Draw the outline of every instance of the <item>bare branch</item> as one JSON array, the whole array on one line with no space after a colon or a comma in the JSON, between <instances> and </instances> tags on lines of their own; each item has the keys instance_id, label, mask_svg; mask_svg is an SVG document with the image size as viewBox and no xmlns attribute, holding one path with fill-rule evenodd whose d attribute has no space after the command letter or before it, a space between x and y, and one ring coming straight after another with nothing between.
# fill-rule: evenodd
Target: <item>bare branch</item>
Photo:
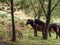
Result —
<instances>
[{"instance_id":1,"label":"bare branch","mask_svg":"<svg viewBox=\"0 0 60 45\"><path fill-rule=\"evenodd\" d=\"M60 1L60 0L57 1L57 2L51 10L51 13L53 11Z\"/></svg>"},{"instance_id":2,"label":"bare branch","mask_svg":"<svg viewBox=\"0 0 60 45\"><path fill-rule=\"evenodd\" d=\"M41 0L39 0L41 7L45 15L46 15L46 12L43 6L43 4Z\"/></svg>"},{"instance_id":3,"label":"bare branch","mask_svg":"<svg viewBox=\"0 0 60 45\"><path fill-rule=\"evenodd\" d=\"M31 0L30 1L30 3L35 14L35 17L33 18L36 18L36 14L37 15L34 7Z\"/></svg>"},{"instance_id":4,"label":"bare branch","mask_svg":"<svg viewBox=\"0 0 60 45\"><path fill-rule=\"evenodd\" d=\"M11 7L10 2L11 1L6 0L7 5L10 7Z\"/></svg>"},{"instance_id":5,"label":"bare branch","mask_svg":"<svg viewBox=\"0 0 60 45\"><path fill-rule=\"evenodd\" d=\"M52 12L50 12L51 10L51 0L48 1L48 7L47 5L48 9L47 7L48 11L47 9L47 14Z\"/></svg>"}]
</instances>

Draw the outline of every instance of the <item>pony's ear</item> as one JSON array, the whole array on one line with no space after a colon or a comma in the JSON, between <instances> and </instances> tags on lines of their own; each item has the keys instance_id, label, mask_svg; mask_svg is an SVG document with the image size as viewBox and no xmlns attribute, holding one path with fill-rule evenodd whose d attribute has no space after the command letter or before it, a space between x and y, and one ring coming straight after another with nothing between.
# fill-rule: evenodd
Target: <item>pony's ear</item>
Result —
<instances>
[{"instance_id":1,"label":"pony's ear","mask_svg":"<svg viewBox=\"0 0 60 45\"><path fill-rule=\"evenodd\" d=\"M29 19L28 19L29 21L31 20Z\"/></svg>"}]
</instances>

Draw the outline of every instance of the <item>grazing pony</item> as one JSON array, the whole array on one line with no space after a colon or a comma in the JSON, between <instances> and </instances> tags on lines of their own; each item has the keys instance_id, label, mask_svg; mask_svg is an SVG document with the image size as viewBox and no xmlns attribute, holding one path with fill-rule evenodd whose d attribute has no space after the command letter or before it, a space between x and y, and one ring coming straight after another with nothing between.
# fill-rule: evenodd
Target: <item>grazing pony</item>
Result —
<instances>
[{"instance_id":1,"label":"grazing pony","mask_svg":"<svg viewBox=\"0 0 60 45\"><path fill-rule=\"evenodd\" d=\"M37 36L36 32L37 33L35 26L35 21L31 19L28 19L26 22L26 27L29 23L31 25L34 30L34 36Z\"/></svg>"},{"instance_id":2,"label":"grazing pony","mask_svg":"<svg viewBox=\"0 0 60 45\"><path fill-rule=\"evenodd\" d=\"M34 30L34 36L37 36L37 31L42 31L42 35L43 34L43 30L45 27L44 23L43 26L44 27L39 26L38 27L36 23L35 25L35 21L31 19L28 19L26 22L26 27L29 23L31 25Z\"/></svg>"},{"instance_id":3,"label":"grazing pony","mask_svg":"<svg viewBox=\"0 0 60 45\"><path fill-rule=\"evenodd\" d=\"M51 37L51 32L55 32L56 34L56 39L57 39L59 35L60 38L59 34L60 34L59 30L60 31L59 25L55 24L57 23L54 23L50 24L48 32L49 32L49 36ZM40 20L36 19L35 20L35 24L36 24L41 27L42 27L43 32L45 28L45 26L46 24Z\"/></svg>"},{"instance_id":4,"label":"grazing pony","mask_svg":"<svg viewBox=\"0 0 60 45\"><path fill-rule=\"evenodd\" d=\"M46 24L42 21L37 19L33 20L32 19L28 19L26 22L26 25L30 24L34 30L34 36L37 36L37 31L41 31L42 33L42 35L44 35L44 31ZM50 37L51 37L51 33L52 31L56 32L56 38L57 40L59 33L60 35L59 30L59 25L58 25L55 23L52 24L51 23L48 31Z\"/></svg>"}]
</instances>

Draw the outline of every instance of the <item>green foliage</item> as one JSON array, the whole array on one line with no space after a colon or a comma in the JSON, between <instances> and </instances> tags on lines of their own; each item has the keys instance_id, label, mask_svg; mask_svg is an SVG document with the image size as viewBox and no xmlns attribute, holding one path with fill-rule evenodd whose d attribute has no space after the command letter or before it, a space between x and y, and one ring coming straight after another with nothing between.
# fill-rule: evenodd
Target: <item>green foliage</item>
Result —
<instances>
[{"instance_id":1,"label":"green foliage","mask_svg":"<svg viewBox=\"0 0 60 45\"><path fill-rule=\"evenodd\" d=\"M21 0L21 8L28 8L29 7L29 3L28 0Z\"/></svg>"},{"instance_id":2,"label":"green foliage","mask_svg":"<svg viewBox=\"0 0 60 45\"><path fill-rule=\"evenodd\" d=\"M5 32L2 30L0 30L0 39L6 38L5 37Z\"/></svg>"},{"instance_id":3,"label":"green foliage","mask_svg":"<svg viewBox=\"0 0 60 45\"><path fill-rule=\"evenodd\" d=\"M11 1L9 0L0 0L0 2L5 3L7 1Z\"/></svg>"},{"instance_id":4,"label":"green foliage","mask_svg":"<svg viewBox=\"0 0 60 45\"><path fill-rule=\"evenodd\" d=\"M5 8L4 7L0 7L0 10L4 10Z\"/></svg>"},{"instance_id":5,"label":"green foliage","mask_svg":"<svg viewBox=\"0 0 60 45\"><path fill-rule=\"evenodd\" d=\"M19 10L21 9L25 11L25 13L29 15L30 13L34 13L30 15L33 15L35 16L34 10L35 9L35 12L36 12L38 16L36 17L39 18L38 11L40 10L41 11L42 10L39 3L39 0L14 0L14 6L16 7L20 6L19 7L18 11ZM53 15L57 16L57 14L59 18L60 16L58 15L60 15L59 11L60 12L59 8L60 8L59 4L60 6L60 2L57 7L56 7L52 13L52 15ZM47 6L48 0L41 0L44 4L45 10L47 10ZM10 0L1 0L1 2L7 2L5 3L10 4ZM52 5L51 6L53 7L57 1L56 0L52 0ZM40 15L44 16L44 13L42 11ZM34 8L34 9L33 9L32 5L35 7ZM0 8L1 11L3 9L1 8ZM31 6L31 1L32 3L32 4ZM14 10L16 11L15 8Z\"/></svg>"},{"instance_id":6,"label":"green foliage","mask_svg":"<svg viewBox=\"0 0 60 45\"><path fill-rule=\"evenodd\" d=\"M11 34L12 32L11 32L12 24L11 24L11 15L7 15L7 14L0 14L0 32L2 30L1 35L0 35L0 39L4 37L5 40L8 37L8 39L10 39L12 35L12 34ZM20 18L17 17L14 17L15 20L15 26L17 27L15 28L16 29L16 33L18 33L18 36L16 36L20 38L22 36L22 33L21 30L26 30L24 29L24 22L22 20L20 20ZM2 23L2 22L4 22ZM4 24L3 24L4 23ZM23 28L23 29L22 28ZM6 36L7 35L7 36ZM20 37L19 36L20 36Z\"/></svg>"},{"instance_id":7,"label":"green foliage","mask_svg":"<svg viewBox=\"0 0 60 45\"><path fill-rule=\"evenodd\" d=\"M0 14L0 18L3 18L8 16L5 14Z\"/></svg>"},{"instance_id":8,"label":"green foliage","mask_svg":"<svg viewBox=\"0 0 60 45\"><path fill-rule=\"evenodd\" d=\"M2 10L1 6L0 9L1 10Z\"/></svg>"},{"instance_id":9,"label":"green foliage","mask_svg":"<svg viewBox=\"0 0 60 45\"><path fill-rule=\"evenodd\" d=\"M6 1L4 0L0 0L0 2L4 3Z\"/></svg>"},{"instance_id":10,"label":"green foliage","mask_svg":"<svg viewBox=\"0 0 60 45\"><path fill-rule=\"evenodd\" d=\"M59 3L52 13L52 17L53 16L56 18L60 18L60 5L59 7L60 4L60 3ZM52 0L52 8L54 6L57 1L56 0Z\"/></svg>"}]
</instances>

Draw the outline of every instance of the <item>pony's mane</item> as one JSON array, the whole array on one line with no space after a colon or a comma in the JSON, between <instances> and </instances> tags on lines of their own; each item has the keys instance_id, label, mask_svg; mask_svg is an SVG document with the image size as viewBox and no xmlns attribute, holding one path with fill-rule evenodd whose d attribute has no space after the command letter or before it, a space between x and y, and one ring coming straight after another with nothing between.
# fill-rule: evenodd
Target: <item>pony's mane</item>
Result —
<instances>
[{"instance_id":1,"label":"pony's mane","mask_svg":"<svg viewBox=\"0 0 60 45\"><path fill-rule=\"evenodd\" d=\"M31 19L29 19L27 20L33 23L35 21Z\"/></svg>"},{"instance_id":2,"label":"pony's mane","mask_svg":"<svg viewBox=\"0 0 60 45\"><path fill-rule=\"evenodd\" d=\"M36 19L35 18L35 23L41 24L45 24L43 21Z\"/></svg>"}]
</instances>

